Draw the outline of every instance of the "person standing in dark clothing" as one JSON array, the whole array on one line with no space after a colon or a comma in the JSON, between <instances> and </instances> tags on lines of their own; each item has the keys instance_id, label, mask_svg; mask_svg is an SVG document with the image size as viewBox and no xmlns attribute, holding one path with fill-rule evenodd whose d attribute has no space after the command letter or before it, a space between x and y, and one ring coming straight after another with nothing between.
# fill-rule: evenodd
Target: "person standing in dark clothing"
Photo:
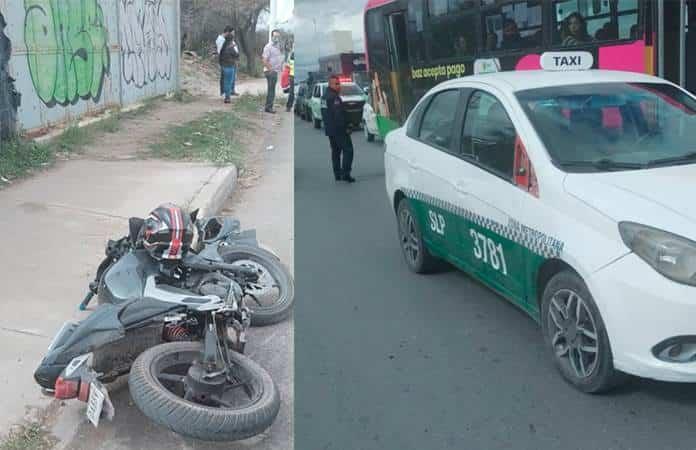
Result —
<instances>
[{"instance_id":1,"label":"person standing in dark clothing","mask_svg":"<svg viewBox=\"0 0 696 450\"><path fill-rule=\"evenodd\" d=\"M223 85L223 89L225 97L224 103L230 103L230 97L234 91L234 87L236 74L236 67L239 56L238 48L237 47L232 34L228 34L220 52L219 59L220 65L222 69L224 81Z\"/></svg>"},{"instance_id":2,"label":"person standing in dark clothing","mask_svg":"<svg viewBox=\"0 0 696 450\"><path fill-rule=\"evenodd\" d=\"M330 146L332 151L332 162L335 179L337 181L346 181L352 184L355 180L351 174L354 151L352 142L346 122L344 105L340 96L340 82L338 76L332 75L329 79L329 86L322 99L322 116L324 124L325 132L329 139Z\"/></svg>"},{"instance_id":3,"label":"person standing in dark clothing","mask_svg":"<svg viewBox=\"0 0 696 450\"><path fill-rule=\"evenodd\" d=\"M224 45L229 35L233 30L232 26L227 26L221 34L217 38L215 43L217 52L219 58ZM223 69L221 66L220 75L220 96L224 95L224 80L225 78Z\"/></svg>"}]
</instances>

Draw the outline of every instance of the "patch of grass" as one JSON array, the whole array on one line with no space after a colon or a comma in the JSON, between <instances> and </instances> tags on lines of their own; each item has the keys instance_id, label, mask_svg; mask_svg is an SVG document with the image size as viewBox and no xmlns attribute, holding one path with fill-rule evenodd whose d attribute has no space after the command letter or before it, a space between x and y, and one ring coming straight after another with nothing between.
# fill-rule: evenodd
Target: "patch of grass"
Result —
<instances>
[{"instance_id":1,"label":"patch of grass","mask_svg":"<svg viewBox=\"0 0 696 450\"><path fill-rule=\"evenodd\" d=\"M175 92L171 98L170 101L174 101L180 103L190 103L195 101L196 97L184 89Z\"/></svg>"},{"instance_id":2,"label":"patch of grass","mask_svg":"<svg viewBox=\"0 0 696 450\"><path fill-rule=\"evenodd\" d=\"M80 127L73 124L68 127L61 135L51 141L47 144L54 152L75 153L81 153L85 146L91 144L94 140L94 133L97 123L90 126Z\"/></svg>"},{"instance_id":3,"label":"patch of grass","mask_svg":"<svg viewBox=\"0 0 696 450\"><path fill-rule=\"evenodd\" d=\"M31 423L17 428L9 433L0 443L0 450L47 450L53 447L53 442L49 439L48 434L39 423Z\"/></svg>"},{"instance_id":4,"label":"patch of grass","mask_svg":"<svg viewBox=\"0 0 696 450\"><path fill-rule=\"evenodd\" d=\"M250 114L258 111L264 106L266 97L265 94L260 94L254 95L245 93L233 99L233 110L238 112L242 114Z\"/></svg>"},{"instance_id":5,"label":"patch of grass","mask_svg":"<svg viewBox=\"0 0 696 450\"><path fill-rule=\"evenodd\" d=\"M142 102L142 106L136 109L130 111L124 112L123 111L119 112L119 118L124 119L132 119L141 117L150 113L157 105L158 101L164 97L160 96L147 99Z\"/></svg>"},{"instance_id":6,"label":"patch of grass","mask_svg":"<svg viewBox=\"0 0 696 450\"><path fill-rule=\"evenodd\" d=\"M243 121L235 112L217 111L206 114L200 119L170 128L162 141L150 145L151 156L167 159L206 161L221 165L232 164L240 166L244 156L244 149L234 134L245 126Z\"/></svg>"},{"instance_id":7,"label":"patch of grass","mask_svg":"<svg viewBox=\"0 0 696 450\"><path fill-rule=\"evenodd\" d=\"M126 113L122 112L114 112L108 117L98 122L80 128L74 123L69 125L61 135L45 143L39 144L20 137L7 141L3 141L0 148L0 189L8 184L3 178L10 181L27 176L35 170L52 165L58 154L78 154L83 152L85 147L93 143L99 133L114 133L121 130L121 120L138 118L150 113L157 105L162 96L145 100L142 107Z\"/></svg>"},{"instance_id":8,"label":"patch of grass","mask_svg":"<svg viewBox=\"0 0 696 450\"><path fill-rule=\"evenodd\" d=\"M102 120L96 124L96 129L100 131L110 133L114 133L120 130L121 126L121 116L117 113L113 113L108 117Z\"/></svg>"},{"instance_id":9,"label":"patch of grass","mask_svg":"<svg viewBox=\"0 0 696 450\"><path fill-rule=\"evenodd\" d=\"M248 128L250 124L247 118L251 115L259 112L265 100L265 95L244 94L234 98L232 103L226 110L211 112L199 119L180 125L171 127L160 141L150 145L150 151L148 155L144 155L158 158L169 159L212 162L219 165L234 164L240 168L243 163L245 150L238 138L239 132Z\"/></svg>"},{"instance_id":10,"label":"patch of grass","mask_svg":"<svg viewBox=\"0 0 696 450\"><path fill-rule=\"evenodd\" d=\"M56 156L47 145L41 145L18 138L11 141L2 143L2 149L0 152L0 175L6 179L11 180L22 177L37 168L52 164ZM0 186L7 184L5 181L0 180Z\"/></svg>"}]
</instances>

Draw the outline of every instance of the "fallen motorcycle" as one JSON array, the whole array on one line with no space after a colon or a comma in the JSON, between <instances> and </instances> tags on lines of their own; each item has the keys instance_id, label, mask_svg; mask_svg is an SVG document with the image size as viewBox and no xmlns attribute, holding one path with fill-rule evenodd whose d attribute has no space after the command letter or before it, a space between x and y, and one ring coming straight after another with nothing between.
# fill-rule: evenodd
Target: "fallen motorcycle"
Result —
<instances>
[{"instance_id":1,"label":"fallen motorcycle","mask_svg":"<svg viewBox=\"0 0 696 450\"><path fill-rule=\"evenodd\" d=\"M274 254L260 247L254 230L241 230L240 222L229 217L213 217L194 221L199 236L198 245L194 250L207 260L213 262L221 262L255 270L258 274L258 279L252 282L248 281L245 287L245 294L249 300L248 305L253 314L252 326L262 326L271 325L285 320L291 312L294 301L294 282L288 270ZM130 221L130 236L117 241L110 241L106 249L106 257L97 270L95 280L89 285L89 292L80 306L80 310L85 310L94 295L98 295L98 303L113 303L117 304L142 295L142 280L131 279L128 287L114 288L122 284L123 274L137 264L137 255L130 253L144 220L133 217ZM180 287L186 289L196 289L195 285L188 279L172 279ZM211 265L198 270L211 270ZM192 214L194 220L197 211Z\"/></svg>"},{"instance_id":2,"label":"fallen motorcycle","mask_svg":"<svg viewBox=\"0 0 696 450\"><path fill-rule=\"evenodd\" d=\"M265 272L249 262L258 254L254 233L239 233L238 223L228 220L196 221L194 212L191 219L202 233L199 245L175 260L155 259L142 245L143 219L130 219L130 235L110 243L84 306L94 294L99 296L99 305L85 320L65 323L52 341L47 354L33 376L45 392L59 399L77 398L87 403L87 418L97 427L102 416L112 420L115 412L105 385L128 373L131 396L138 408L150 419L182 435L204 440L230 441L248 438L261 433L272 424L279 411L280 397L275 384L267 372L244 354L246 334L255 314L246 302L258 296L259 282ZM181 243L177 229L170 232L174 243ZM292 281L287 274L290 288L284 292L292 296ZM281 271L274 270L274 277L282 277ZM234 253L243 257L225 258ZM264 260L265 267L275 267ZM183 222L179 213L177 223Z\"/></svg>"}]
</instances>

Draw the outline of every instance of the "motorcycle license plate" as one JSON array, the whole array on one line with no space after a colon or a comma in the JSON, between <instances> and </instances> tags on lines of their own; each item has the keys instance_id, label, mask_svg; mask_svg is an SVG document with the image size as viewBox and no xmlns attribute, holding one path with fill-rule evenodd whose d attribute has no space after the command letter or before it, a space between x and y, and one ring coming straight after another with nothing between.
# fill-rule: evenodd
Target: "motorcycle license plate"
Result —
<instances>
[{"instance_id":1,"label":"motorcycle license plate","mask_svg":"<svg viewBox=\"0 0 696 450\"><path fill-rule=\"evenodd\" d=\"M89 421L96 427L98 427L105 399L105 396L102 392L102 384L97 382L92 382L90 386L90 390L86 414Z\"/></svg>"}]
</instances>

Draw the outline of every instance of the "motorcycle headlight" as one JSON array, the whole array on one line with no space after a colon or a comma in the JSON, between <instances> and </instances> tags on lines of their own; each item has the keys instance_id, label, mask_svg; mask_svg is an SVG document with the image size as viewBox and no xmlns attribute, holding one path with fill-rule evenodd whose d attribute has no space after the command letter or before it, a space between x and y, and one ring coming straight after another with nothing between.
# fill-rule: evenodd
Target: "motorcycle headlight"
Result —
<instances>
[{"instance_id":1,"label":"motorcycle headlight","mask_svg":"<svg viewBox=\"0 0 696 450\"><path fill-rule=\"evenodd\" d=\"M636 254L662 275L676 282L696 286L696 242L668 232L632 222L621 222L618 227L624 243Z\"/></svg>"}]
</instances>

